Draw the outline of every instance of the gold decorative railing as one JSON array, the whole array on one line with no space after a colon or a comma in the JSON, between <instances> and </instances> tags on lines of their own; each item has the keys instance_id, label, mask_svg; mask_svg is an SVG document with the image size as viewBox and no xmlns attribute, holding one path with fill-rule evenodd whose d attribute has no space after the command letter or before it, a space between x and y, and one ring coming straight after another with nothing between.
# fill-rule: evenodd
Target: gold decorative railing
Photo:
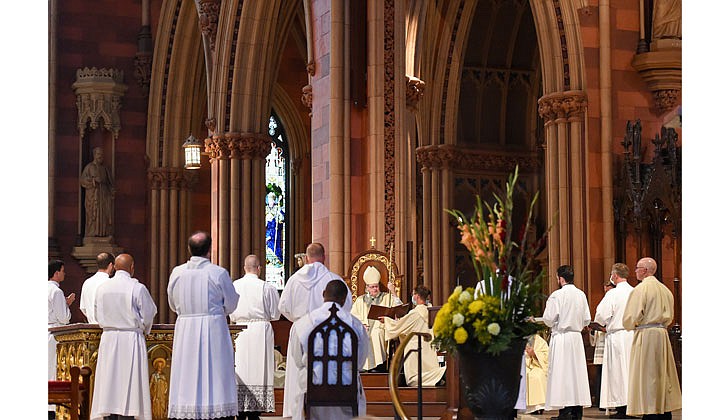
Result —
<instances>
[{"instance_id":1,"label":"gold decorative railing","mask_svg":"<svg viewBox=\"0 0 728 420\"><path fill-rule=\"evenodd\" d=\"M398 377L404 360L409 354L405 354L406 346L413 337L420 336L426 343L432 340L431 334L419 332L411 332L402 339L392 359L388 375L389 387L391 399L396 413L403 420L410 420L405 411L399 395ZM421 363L418 364L420 368L418 372L419 377L418 384L418 417L422 419L422 404ZM417 357L421 359L421 340L417 350L411 350L418 353Z\"/></svg>"},{"instance_id":2,"label":"gold decorative railing","mask_svg":"<svg viewBox=\"0 0 728 420\"><path fill-rule=\"evenodd\" d=\"M50 332L54 334L57 344L56 352L57 362L57 380L70 380L70 366L88 366L93 370L90 379L89 397L92 401L95 374L98 355L98 348L102 332L98 324L72 324L59 327L48 328ZM174 324L154 324L150 333L145 336L147 348L150 387L153 410L153 419L167 419L168 387L172 356L172 349L174 330ZM60 420L70 419L70 414L66 408L58 406L56 410L56 418ZM233 346L238 333L247 327L240 325L229 325Z\"/></svg>"}]
</instances>

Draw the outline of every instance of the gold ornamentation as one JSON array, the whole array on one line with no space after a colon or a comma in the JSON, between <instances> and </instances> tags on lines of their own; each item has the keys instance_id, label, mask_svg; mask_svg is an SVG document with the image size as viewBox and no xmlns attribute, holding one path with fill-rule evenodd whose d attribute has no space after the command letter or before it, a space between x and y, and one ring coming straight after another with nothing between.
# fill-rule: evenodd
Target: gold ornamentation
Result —
<instances>
[{"instance_id":1,"label":"gold ornamentation","mask_svg":"<svg viewBox=\"0 0 728 420\"><path fill-rule=\"evenodd\" d=\"M352 267L350 280L351 284L352 298L355 299L358 294L358 282L359 272L362 265L367 262L374 261L379 262L386 267L389 267L389 265L387 257L383 255L372 253L368 253L358 258ZM399 291L400 285L400 280L395 277L394 280L396 290ZM392 277L387 280L392 281Z\"/></svg>"}]
</instances>

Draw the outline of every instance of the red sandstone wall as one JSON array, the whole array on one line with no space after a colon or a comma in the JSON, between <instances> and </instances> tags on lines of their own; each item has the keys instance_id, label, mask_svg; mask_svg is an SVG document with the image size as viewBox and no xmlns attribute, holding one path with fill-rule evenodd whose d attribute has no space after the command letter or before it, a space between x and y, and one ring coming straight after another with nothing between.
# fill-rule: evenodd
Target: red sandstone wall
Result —
<instances>
[{"instance_id":1,"label":"red sandstone wall","mask_svg":"<svg viewBox=\"0 0 728 420\"><path fill-rule=\"evenodd\" d=\"M640 22L638 2L627 0L612 0L610 5L612 89L612 147L615 159L621 159L623 139L627 121L642 120L643 148L653 149L649 139L658 134L664 118L657 114L651 93L637 71L631 65L638 43ZM586 85L588 100L587 126L590 216L590 275L587 293L593 314L603 295L602 283L609 278L608 268L604 273L603 227L604 211L612 211L601 207L601 186L602 181L600 149L601 135L600 83L599 78L600 61L599 56L599 16L598 1L590 0L588 8L579 12L587 78ZM673 291L674 264L672 240L665 238L663 245L662 277L665 284ZM627 261L623 261L631 269L630 284L637 285L633 270L638 259L635 241L632 237L627 244Z\"/></svg>"},{"instance_id":2,"label":"red sandstone wall","mask_svg":"<svg viewBox=\"0 0 728 420\"><path fill-rule=\"evenodd\" d=\"M57 1L59 17L57 35L57 86L55 156L56 175L54 203L55 235L67 272L66 280L61 286L66 294L76 292L77 300L72 306L72 323L84 320L77 305L82 283L88 275L70 254L77 241L79 193L78 168L90 160L79 161L79 134L77 123L76 97L72 89L77 69L85 67L114 68L124 71L124 81L128 89L122 100L120 133L116 145L115 159L116 163L115 235L116 243L135 257L136 276L145 283L147 267L146 182L145 144L147 103L134 77L134 56L136 52L137 36L141 23L140 1L126 0L99 0L91 3L80 0ZM162 0L152 0L153 25ZM110 139L110 132L97 132L90 135ZM111 147L105 148L107 165L111 162Z\"/></svg>"}]
</instances>

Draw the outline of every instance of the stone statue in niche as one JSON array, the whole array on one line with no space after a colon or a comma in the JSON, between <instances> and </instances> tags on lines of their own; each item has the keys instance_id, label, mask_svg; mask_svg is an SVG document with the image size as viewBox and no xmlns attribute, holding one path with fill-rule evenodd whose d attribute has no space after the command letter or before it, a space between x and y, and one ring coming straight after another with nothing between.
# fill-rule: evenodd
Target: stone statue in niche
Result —
<instances>
[{"instance_id":1,"label":"stone statue in niche","mask_svg":"<svg viewBox=\"0 0 728 420\"><path fill-rule=\"evenodd\" d=\"M681 0L655 0L653 7L653 15L652 38L653 40L665 38L676 38L681 39Z\"/></svg>"},{"instance_id":2,"label":"stone statue in niche","mask_svg":"<svg viewBox=\"0 0 728 420\"><path fill-rule=\"evenodd\" d=\"M109 168L103 164L104 156L103 148L97 147L93 149L93 161L87 164L83 170L81 176L81 186L86 189L85 198L85 237L107 237L113 235L113 199L114 193L113 180Z\"/></svg>"}]
</instances>

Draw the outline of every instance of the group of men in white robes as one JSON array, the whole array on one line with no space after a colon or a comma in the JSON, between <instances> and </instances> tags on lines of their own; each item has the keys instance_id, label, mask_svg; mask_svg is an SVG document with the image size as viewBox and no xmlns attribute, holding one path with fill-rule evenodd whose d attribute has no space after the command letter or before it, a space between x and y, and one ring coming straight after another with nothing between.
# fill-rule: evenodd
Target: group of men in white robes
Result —
<instances>
[{"instance_id":1,"label":"group of men in white robes","mask_svg":"<svg viewBox=\"0 0 728 420\"><path fill-rule=\"evenodd\" d=\"M342 278L329 270L325 265L325 249L320 243L311 243L306 250L306 257L307 263L291 276L285 286L279 301L279 312L293 323L320 307L324 304L323 292L329 282L336 280L346 285ZM301 387L299 380L300 376L305 374L305 369L301 369L289 354L287 358L284 391L283 417L291 417L302 416L303 410L302 400L305 389ZM347 285L347 296L342 305L342 312L350 313L352 306L351 293ZM291 347L297 343L299 339L289 336L288 347L290 353Z\"/></svg>"},{"instance_id":2,"label":"group of men in white robes","mask_svg":"<svg viewBox=\"0 0 728 420\"><path fill-rule=\"evenodd\" d=\"M609 418L621 418L670 419L672 410L681 409L681 395L675 363L666 328L673 320L673 297L669 289L653 276L658 266L653 258L646 257L639 260L635 272L639 284L633 288L627 281L629 270L625 264L617 263L612 266L609 280L616 286L607 290L595 313L594 322L604 327L605 332L599 404L601 408L616 410ZM583 407L589 407L591 403L581 331L590 323L589 308L586 296L573 285L573 269L569 266L562 266L556 271L560 289L552 293L547 302L543 318L545 324L551 328L551 340L549 346L548 374L545 409L559 409L559 415L550 419L582 419Z\"/></svg>"},{"instance_id":3,"label":"group of men in white robes","mask_svg":"<svg viewBox=\"0 0 728 420\"><path fill-rule=\"evenodd\" d=\"M385 339L385 333L384 324L377 319L368 319L370 307L374 305L391 308L392 306L402 305L402 301L398 297L392 293L394 285L390 283L387 292L381 290L381 274L377 268L373 266L368 266L364 271L363 278L366 289L365 293L357 297L353 305L351 313L363 324L369 336L370 345L366 359L362 369L366 371L374 371L385 372L388 355L388 343Z\"/></svg>"},{"instance_id":4,"label":"group of men in white robes","mask_svg":"<svg viewBox=\"0 0 728 420\"><path fill-rule=\"evenodd\" d=\"M359 373L368 352L369 340L364 325L345 308L346 302L351 302L349 287L342 281L328 280L322 295L323 300L322 304L294 322L290 331L288 349L288 365L295 365L296 377L290 378L298 383L292 391L288 386L288 375L286 379L287 385L284 391L285 401L288 405L292 420L302 420L304 416L304 394L308 384L308 345L309 337L314 328L329 318L332 304L336 309L336 316L353 329L357 337L357 348L353 348L351 338L343 337L341 349L338 348L338 340L332 336L314 340L314 353L320 356L325 350L329 356L336 356L340 350L342 357L350 357L353 351L357 351L357 366L341 366L341 385L357 384L357 416L364 416L366 412L366 401ZM350 407L309 407L309 415L311 419L322 420L334 420L349 419L355 416ZM323 367L320 362L312 367L312 384L322 384L324 380L328 384L336 384L338 371L329 365L328 377L323 377ZM324 342L328 339L328 348Z\"/></svg>"}]
</instances>

